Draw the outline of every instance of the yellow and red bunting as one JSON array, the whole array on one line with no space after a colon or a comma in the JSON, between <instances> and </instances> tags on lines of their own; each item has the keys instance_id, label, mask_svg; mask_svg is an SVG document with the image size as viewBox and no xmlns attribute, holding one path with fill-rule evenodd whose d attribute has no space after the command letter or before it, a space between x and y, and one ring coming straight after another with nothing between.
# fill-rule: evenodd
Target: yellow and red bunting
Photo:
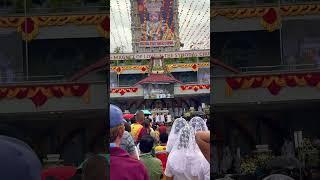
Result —
<instances>
[{"instance_id":1,"label":"yellow and red bunting","mask_svg":"<svg viewBox=\"0 0 320 180\"><path fill-rule=\"evenodd\" d=\"M52 85L30 86L16 86L4 87L0 87L0 101L6 99L30 99L36 107L39 107L45 104L49 98L53 98L53 97L57 98L68 97L82 97L87 104L89 101L90 96L89 91L89 85L87 84L65 84L63 85Z\"/></svg>"},{"instance_id":2,"label":"yellow and red bunting","mask_svg":"<svg viewBox=\"0 0 320 180\"><path fill-rule=\"evenodd\" d=\"M294 16L315 15L319 15L320 13L320 4L302 4L298 5L282 5L279 7L276 6L272 7L262 7L262 6L250 8L225 8L213 9L211 12L211 17L214 18L218 16L222 16L231 19L236 19L251 18L260 17L261 19L261 23L267 30L271 32L278 28L281 20L281 17L286 16Z\"/></svg>"},{"instance_id":3,"label":"yellow and red bunting","mask_svg":"<svg viewBox=\"0 0 320 180\"><path fill-rule=\"evenodd\" d=\"M209 90L210 88L210 84L205 84L203 85L184 85L180 86L180 88L183 92L184 91L192 90L196 92L200 90L207 89Z\"/></svg>"},{"instance_id":4,"label":"yellow and red bunting","mask_svg":"<svg viewBox=\"0 0 320 180\"><path fill-rule=\"evenodd\" d=\"M262 26L270 32L272 32L278 28L280 24L280 19L278 15L278 9L273 8L269 8L266 13L262 16L261 22Z\"/></svg>"},{"instance_id":5,"label":"yellow and red bunting","mask_svg":"<svg viewBox=\"0 0 320 180\"><path fill-rule=\"evenodd\" d=\"M17 30L17 31L22 33L22 36L23 40L30 41L35 37L38 35L39 31L39 25L37 21L35 19L31 18L25 18L18 27Z\"/></svg>"},{"instance_id":6,"label":"yellow and red bunting","mask_svg":"<svg viewBox=\"0 0 320 180\"><path fill-rule=\"evenodd\" d=\"M287 87L295 87L299 86L302 87L306 86L319 88L320 90L320 73L305 73L301 74L293 74L271 75L258 76L236 77L232 77L226 78L226 93L227 97L232 95L232 91L236 90L245 89L266 88L273 95L278 95L282 88Z\"/></svg>"},{"instance_id":7,"label":"yellow and red bunting","mask_svg":"<svg viewBox=\"0 0 320 180\"><path fill-rule=\"evenodd\" d=\"M199 68L204 67L209 67L210 65L210 63L209 62L205 62L203 63L186 63L176 64L172 64L166 65L166 67L168 72L172 72L174 69L179 68L190 68L194 71L198 71Z\"/></svg>"},{"instance_id":8,"label":"yellow and red bunting","mask_svg":"<svg viewBox=\"0 0 320 180\"><path fill-rule=\"evenodd\" d=\"M110 26L110 20L108 16L105 16L104 19L100 20L102 21L97 24L97 28L98 32L103 36L101 37L109 38Z\"/></svg>"},{"instance_id":9,"label":"yellow and red bunting","mask_svg":"<svg viewBox=\"0 0 320 180\"><path fill-rule=\"evenodd\" d=\"M35 38L38 34L40 27L55 26L60 26L68 24L83 25L97 25L97 30L103 37L108 38L110 30L110 20L108 15L102 14L97 15L75 15L43 16L31 16L26 18L24 17L0 17L0 28L17 28L17 31L22 33L22 39L29 41Z\"/></svg>"},{"instance_id":10,"label":"yellow and red bunting","mask_svg":"<svg viewBox=\"0 0 320 180\"><path fill-rule=\"evenodd\" d=\"M112 88L111 91L111 93L120 94L122 96L126 94L127 93L136 93L138 90L138 88Z\"/></svg>"},{"instance_id":11,"label":"yellow and red bunting","mask_svg":"<svg viewBox=\"0 0 320 180\"><path fill-rule=\"evenodd\" d=\"M142 73L147 73L149 69L150 68L146 65L138 66L134 66L130 65L132 66L113 66L110 68L118 74L120 74L124 71L131 70L138 70Z\"/></svg>"}]
</instances>

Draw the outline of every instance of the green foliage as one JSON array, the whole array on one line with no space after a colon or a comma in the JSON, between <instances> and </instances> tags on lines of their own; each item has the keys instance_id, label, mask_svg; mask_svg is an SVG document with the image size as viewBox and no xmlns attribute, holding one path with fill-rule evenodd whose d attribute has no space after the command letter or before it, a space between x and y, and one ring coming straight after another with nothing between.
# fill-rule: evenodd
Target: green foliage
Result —
<instances>
[{"instance_id":1,"label":"green foliage","mask_svg":"<svg viewBox=\"0 0 320 180\"><path fill-rule=\"evenodd\" d=\"M119 53L123 53L124 51L124 46L119 46L114 49L114 53L118 54Z\"/></svg>"}]
</instances>

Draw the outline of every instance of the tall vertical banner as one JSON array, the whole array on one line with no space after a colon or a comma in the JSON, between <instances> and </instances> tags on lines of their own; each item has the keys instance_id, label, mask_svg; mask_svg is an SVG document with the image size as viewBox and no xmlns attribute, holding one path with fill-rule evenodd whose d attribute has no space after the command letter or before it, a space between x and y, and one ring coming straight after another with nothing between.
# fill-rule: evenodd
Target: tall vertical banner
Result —
<instances>
[{"instance_id":1,"label":"tall vertical banner","mask_svg":"<svg viewBox=\"0 0 320 180\"><path fill-rule=\"evenodd\" d=\"M138 0L138 12L140 20L141 30L141 36L139 44L140 47L160 47L175 46L175 25L174 27L176 16L174 12L175 6L175 0Z\"/></svg>"}]
</instances>

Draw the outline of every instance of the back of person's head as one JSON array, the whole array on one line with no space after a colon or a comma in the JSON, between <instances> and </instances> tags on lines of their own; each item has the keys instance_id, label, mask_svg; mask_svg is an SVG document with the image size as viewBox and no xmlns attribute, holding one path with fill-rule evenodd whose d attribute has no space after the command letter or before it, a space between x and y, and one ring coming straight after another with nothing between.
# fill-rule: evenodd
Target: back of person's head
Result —
<instances>
[{"instance_id":1,"label":"back of person's head","mask_svg":"<svg viewBox=\"0 0 320 180\"><path fill-rule=\"evenodd\" d=\"M103 153L105 153L107 150L106 140L105 136L101 135L99 135L95 137L93 142L91 146L92 148L93 146L93 148L92 152L96 154Z\"/></svg>"},{"instance_id":2,"label":"back of person's head","mask_svg":"<svg viewBox=\"0 0 320 180\"><path fill-rule=\"evenodd\" d=\"M110 143L114 143L116 140L120 140L122 137L125 130L124 123L126 122L123 118L123 114L120 108L116 106L111 104L110 107Z\"/></svg>"},{"instance_id":3,"label":"back of person's head","mask_svg":"<svg viewBox=\"0 0 320 180\"><path fill-rule=\"evenodd\" d=\"M131 132L131 125L130 127L129 123L124 123L125 129L125 131L130 132Z\"/></svg>"},{"instance_id":4,"label":"back of person's head","mask_svg":"<svg viewBox=\"0 0 320 180\"><path fill-rule=\"evenodd\" d=\"M110 129L110 142L113 143L118 139L121 139L125 130L125 127L122 125L118 125L120 126L117 126L113 128Z\"/></svg>"},{"instance_id":5,"label":"back of person's head","mask_svg":"<svg viewBox=\"0 0 320 180\"><path fill-rule=\"evenodd\" d=\"M108 171L109 173L109 166L105 157L98 155L97 155L87 160L87 161L83 166L82 172L82 176L83 176L82 180L101 180L108 179L107 176Z\"/></svg>"},{"instance_id":6,"label":"back of person's head","mask_svg":"<svg viewBox=\"0 0 320 180\"><path fill-rule=\"evenodd\" d=\"M147 118L145 121L144 119L143 126L145 128L150 128L150 122Z\"/></svg>"},{"instance_id":7,"label":"back of person's head","mask_svg":"<svg viewBox=\"0 0 320 180\"><path fill-rule=\"evenodd\" d=\"M142 153L149 153L151 152L154 145L154 139L153 137L149 135L146 135L142 137L140 141L139 148Z\"/></svg>"},{"instance_id":8,"label":"back of person's head","mask_svg":"<svg viewBox=\"0 0 320 180\"><path fill-rule=\"evenodd\" d=\"M136 120L137 122L142 121L145 119L144 112L140 110L140 112L139 110L136 114Z\"/></svg>"},{"instance_id":9,"label":"back of person's head","mask_svg":"<svg viewBox=\"0 0 320 180\"><path fill-rule=\"evenodd\" d=\"M41 169L42 169L40 161L37 156L30 147L24 142L17 139L5 136L0 136L0 179L9 180L19 180L23 179L30 180L41 180Z\"/></svg>"},{"instance_id":10,"label":"back of person's head","mask_svg":"<svg viewBox=\"0 0 320 180\"><path fill-rule=\"evenodd\" d=\"M168 139L168 134L166 133L161 133L159 139L160 137L160 142L163 143L167 143Z\"/></svg>"},{"instance_id":11,"label":"back of person's head","mask_svg":"<svg viewBox=\"0 0 320 180\"><path fill-rule=\"evenodd\" d=\"M154 125L153 123L152 128L154 131L157 129L157 125L155 124Z\"/></svg>"},{"instance_id":12,"label":"back of person's head","mask_svg":"<svg viewBox=\"0 0 320 180\"><path fill-rule=\"evenodd\" d=\"M136 116L135 115L132 119L131 117L131 124L133 124L137 122L136 120Z\"/></svg>"}]
</instances>

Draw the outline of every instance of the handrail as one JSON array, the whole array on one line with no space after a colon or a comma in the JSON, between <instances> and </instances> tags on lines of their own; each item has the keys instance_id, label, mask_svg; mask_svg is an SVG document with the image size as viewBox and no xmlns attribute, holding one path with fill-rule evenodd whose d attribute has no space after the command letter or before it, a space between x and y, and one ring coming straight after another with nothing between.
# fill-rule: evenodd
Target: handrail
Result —
<instances>
[{"instance_id":1,"label":"handrail","mask_svg":"<svg viewBox=\"0 0 320 180\"><path fill-rule=\"evenodd\" d=\"M24 87L33 86L50 85L62 85L79 84L99 84L104 85L107 83L104 81L83 81L75 82L65 81L57 82L41 81L37 81L35 82L30 81L26 82L19 82L3 84L0 84L0 87L12 87L10 86L16 87L20 87L18 86Z\"/></svg>"},{"instance_id":2,"label":"handrail","mask_svg":"<svg viewBox=\"0 0 320 180\"><path fill-rule=\"evenodd\" d=\"M82 5L78 6L63 6L55 8L53 7L32 7L28 9L28 14L31 15L37 14L38 15L45 14L47 15L48 13L52 15L55 15L63 13L64 14L72 13L74 14L75 12L80 13L85 13L90 12L94 10L95 12L98 11L103 8L107 9L107 6L91 5ZM22 14L24 13L24 9L15 8L14 6L10 6L6 7L0 7L0 14ZM104 11L106 10L102 10L100 11ZM54 10L56 11L51 11Z\"/></svg>"},{"instance_id":3,"label":"handrail","mask_svg":"<svg viewBox=\"0 0 320 180\"><path fill-rule=\"evenodd\" d=\"M263 66L245 67L241 67L239 68L242 73L246 73L250 72L251 73L255 72L256 73L269 71L281 71L285 70L289 71L304 70L315 70L320 69L320 67L315 64L296 64L292 65L281 65L267 66Z\"/></svg>"},{"instance_id":4,"label":"handrail","mask_svg":"<svg viewBox=\"0 0 320 180\"><path fill-rule=\"evenodd\" d=\"M240 8L243 7L253 7L266 6L275 5L279 6L294 5L304 5L311 4L320 3L320 0L309 0L311 1L303 0L296 0L292 1L280 0L280 2L276 1L272 2L264 2L264 0L215 0L210 2L214 3L213 4L214 9L219 9L227 7L229 8L232 7Z\"/></svg>"},{"instance_id":5,"label":"handrail","mask_svg":"<svg viewBox=\"0 0 320 180\"><path fill-rule=\"evenodd\" d=\"M21 74L15 75L15 74L11 76L4 76L0 77L0 85L11 84L16 84L33 83L41 83L58 82L66 82L65 77L64 75L55 75L37 76L29 76L19 75ZM10 82L5 82L7 81L9 81ZM2 82L3 80L4 82ZM8 80L9 79L11 80Z\"/></svg>"},{"instance_id":6,"label":"handrail","mask_svg":"<svg viewBox=\"0 0 320 180\"><path fill-rule=\"evenodd\" d=\"M266 75L274 75L289 74L306 73L316 73L320 72L320 69L308 69L310 70L304 69L297 69L299 70L291 71L293 70L287 71L289 70L273 71L268 71L252 72L237 74L232 74L218 75L210 76L214 79L220 78L235 77L243 77L252 76L256 76L261 75L259 76Z\"/></svg>"}]
</instances>

